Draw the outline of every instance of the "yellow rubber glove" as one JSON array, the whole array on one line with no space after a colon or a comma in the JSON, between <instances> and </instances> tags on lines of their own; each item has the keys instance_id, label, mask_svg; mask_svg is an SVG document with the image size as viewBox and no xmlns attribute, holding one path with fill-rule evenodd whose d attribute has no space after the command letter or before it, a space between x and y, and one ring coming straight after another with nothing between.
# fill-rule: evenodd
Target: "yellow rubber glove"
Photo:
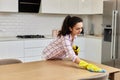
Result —
<instances>
[{"instance_id":1,"label":"yellow rubber glove","mask_svg":"<svg viewBox=\"0 0 120 80\"><path fill-rule=\"evenodd\" d=\"M79 65L80 67L88 70L92 72L104 72L102 73L107 72L105 70L100 68L93 64L88 63L85 61L81 60L79 63Z\"/></svg>"},{"instance_id":2,"label":"yellow rubber glove","mask_svg":"<svg viewBox=\"0 0 120 80\"><path fill-rule=\"evenodd\" d=\"M76 55L78 55L79 51L80 53L80 49L77 45L73 45L72 47Z\"/></svg>"},{"instance_id":3,"label":"yellow rubber glove","mask_svg":"<svg viewBox=\"0 0 120 80\"><path fill-rule=\"evenodd\" d=\"M88 69L87 68L87 67L89 63L86 62L82 60L80 60L79 64L80 68Z\"/></svg>"}]
</instances>

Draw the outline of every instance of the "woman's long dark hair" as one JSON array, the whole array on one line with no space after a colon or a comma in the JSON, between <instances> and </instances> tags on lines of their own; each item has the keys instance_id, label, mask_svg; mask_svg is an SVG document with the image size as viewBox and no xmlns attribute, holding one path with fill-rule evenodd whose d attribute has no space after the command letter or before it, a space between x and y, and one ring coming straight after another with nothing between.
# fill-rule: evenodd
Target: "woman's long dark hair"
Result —
<instances>
[{"instance_id":1,"label":"woman's long dark hair","mask_svg":"<svg viewBox=\"0 0 120 80\"><path fill-rule=\"evenodd\" d=\"M84 21L80 18L75 16L71 17L69 14L68 16L66 16L63 22L61 30L58 32L58 37L62 36L60 35L65 36L66 34L70 34L71 32L69 28L69 27L74 28L72 27L78 23L78 22L82 22Z\"/></svg>"}]
</instances>

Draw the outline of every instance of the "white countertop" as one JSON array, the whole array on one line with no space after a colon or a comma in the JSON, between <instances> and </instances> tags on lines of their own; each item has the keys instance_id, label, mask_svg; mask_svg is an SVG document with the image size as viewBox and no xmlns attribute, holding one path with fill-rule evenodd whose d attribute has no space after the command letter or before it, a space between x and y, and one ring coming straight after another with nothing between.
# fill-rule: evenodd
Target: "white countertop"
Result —
<instances>
[{"instance_id":1,"label":"white countertop","mask_svg":"<svg viewBox=\"0 0 120 80\"><path fill-rule=\"evenodd\" d=\"M14 36L8 36L2 37L4 36L0 37L0 41L15 41L24 40L28 40L35 39L33 40L44 39L52 39L56 38L49 35L46 35L45 38L25 38L27 39L18 38ZM89 38L102 39L102 36L96 36L92 35L94 36L90 35L80 35L77 37Z\"/></svg>"},{"instance_id":2,"label":"white countertop","mask_svg":"<svg viewBox=\"0 0 120 80\"><path fill-rule=\"evenodd\" d=\"M5 37L0 37L0 41L17 41L21 40L19 41L24 40L32 40L35 39L33 40L44 39L54 39L51 37L39 38L23 38L25 39L21 38L18 38L14 36L7 36Z\"/></svg>"},{"instance_id":3,"label":"white countertop","mask_svg":"<svg viewBox=\"0 0 120 80\"><path fill-rule=\"evenodd\" d=\"M100 35L79 35L78 37L90 38L101 39L104 37Z\"/></svg>"}]
</instances>

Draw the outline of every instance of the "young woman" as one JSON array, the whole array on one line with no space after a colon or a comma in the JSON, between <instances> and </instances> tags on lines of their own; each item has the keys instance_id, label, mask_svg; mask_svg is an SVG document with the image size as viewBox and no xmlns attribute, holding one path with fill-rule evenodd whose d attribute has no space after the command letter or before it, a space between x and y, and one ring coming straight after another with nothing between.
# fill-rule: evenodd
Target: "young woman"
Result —
<instances>
[{"instance_id":1,"label":"young woman","mask_svg":"<svg viewBox=\"0 0 120 80\"><path fill-rule=\"evenodd\" d=\"M72 17L68 15L69 16L66 16L63 22L62 28L61 29L58 34L57 39L56 39L47 46L43 51L43 58L47 60L48 59L63 59L67 57L68 58L69 58L74 62L78 64L79 64L80 67L85 68L87 69L88 63L82 60L80 60L80 59L75 53L72 47L74 39L76 38L78 34L80 34L83 28L83 20L81 18L74 16ZM95 68L89 70L93 71L98 72L94 70L93 69ZM93 67L97 68L97 66L93 65Z\"/></svg>"},{"instance_id":2,"label":"young woman","mask_svg":"<svg viewBox=\"0 0 120 80\"><path fill-rule=\"evenodd\" d=\"M45 54L43 54L46 60L47 59L63 59L67 57L68 57L74 62L79 63L80 61L80 60L77 56L72 48L72 45L74 40L77 36L82 31L83 25L83 20L81 18L73 16L74 17L72 17L68 15L64 20L62 27L58 34L57 39L51 43L45 48L43 52Z\"/></svg>"}]
</instances>

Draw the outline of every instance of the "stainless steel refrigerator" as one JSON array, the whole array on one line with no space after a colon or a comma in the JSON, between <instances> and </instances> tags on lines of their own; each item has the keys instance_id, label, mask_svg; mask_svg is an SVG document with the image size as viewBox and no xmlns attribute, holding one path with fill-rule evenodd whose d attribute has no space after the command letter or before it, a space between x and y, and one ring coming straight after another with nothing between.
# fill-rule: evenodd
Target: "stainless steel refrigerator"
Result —
<instances>
[{"instance_id":1,"label":"stainless steel refrigerator","mask_svg":"<svg viewBox=\"0 0 120 80\"><path fill-rule=\"evenodd\" d=\"M103 7L103 35L104 33L102 44L102 63L107 65L115 67L120 68L120 0L104 0Z\"/></svg>"}]
</instances>

